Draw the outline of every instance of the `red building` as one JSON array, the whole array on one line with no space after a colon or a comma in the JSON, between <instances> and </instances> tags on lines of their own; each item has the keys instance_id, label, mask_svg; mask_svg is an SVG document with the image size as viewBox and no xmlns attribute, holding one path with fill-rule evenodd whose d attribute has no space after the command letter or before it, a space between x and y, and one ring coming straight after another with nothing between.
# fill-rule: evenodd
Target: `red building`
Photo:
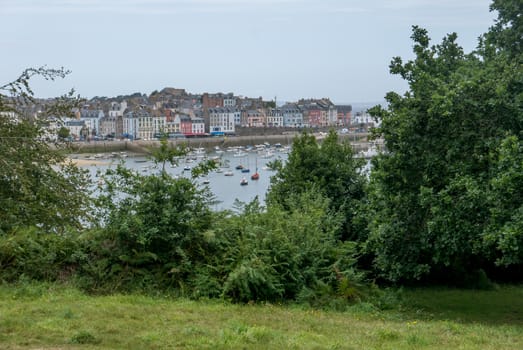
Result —
<instances>
[{"instance_id":1,"label":"red building","mask_svg":"<svg viewBox=\"0 0 523 350\"><path fill-rule=\"evenodd\" d=\"M180 118L180 132L185 135L191 135L193 134L192 127L192 121L190 117L186 115L181 115Z\"/></svg>"}]
</instances>

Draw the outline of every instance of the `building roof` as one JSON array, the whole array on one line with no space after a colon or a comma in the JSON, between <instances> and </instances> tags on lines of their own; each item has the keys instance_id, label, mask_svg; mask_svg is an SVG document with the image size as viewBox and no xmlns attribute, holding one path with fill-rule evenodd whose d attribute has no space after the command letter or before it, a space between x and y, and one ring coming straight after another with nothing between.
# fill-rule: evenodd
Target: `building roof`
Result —
<instances>
[{"instance_id":1,"label":"building roof","mask_svg":"<svg viewBox=\"0 0 523 350\"><path fill-rule=\"evenodd\" d=\"M352 112L352 106L350 105L337 105L335 106L338 112L347 113Z\"/></svg>"}]
</instances>

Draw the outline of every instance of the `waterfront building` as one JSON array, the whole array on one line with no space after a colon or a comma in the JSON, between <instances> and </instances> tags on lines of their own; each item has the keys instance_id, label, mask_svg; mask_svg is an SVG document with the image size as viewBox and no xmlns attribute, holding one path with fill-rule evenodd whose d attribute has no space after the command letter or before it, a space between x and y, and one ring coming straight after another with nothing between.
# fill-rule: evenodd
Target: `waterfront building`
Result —
<instances>
[{"instance_id":1,"label":"waterfront building","mask_svg":"<svg viewBox=\"0 0 523 350\"><path fill-rule=\"evenodd\" d=\"M123 133L123 117L128 104L125 100L121 102L111 102L111 106L108 112L109 117L106 121L107 125L103 127L103 131L100 129L102 136L107 136L122 137Z\"/></svg>"},{"instance_id":2,"label":"waterfront building","mask_svg":"<svg viewBox=\"0 0 523 350\"><path fill-rule=\"evenodd\" d=\"M180 132L185 135L192 135L192 121L189 115L181 114L178 115L178 116L180 123Z\"/></svg>"},{"instance_id":3,"label":"waterfront building","mask_svg":"<svg viewBox=\"0 0 523 350\"><path fill-rule=\"evenodd\" d=\"M144 109L139 109L137 110L130 110L125 113L123 119L123 137L131 139L143 139L150 140L156 136L154 135L165 131L165 116L159 113L155 114L154 116Z\"/></svg>"},{"instance_id":4,"label":"waterfront building","mask_svg":"<svg viewBox=\"0 0 523 350\"><path fill-rule=\"evenodd\" d=\"M65 125L64 126L69 130L70 136L76 140L79 140L86 136L86 128L85 121L76 119L70 119L65 121Z\"/></svg>"},{"instance_id":5,"label":"waterfront building","mask_svg":"<svg viewBox=\"0 0 523 350\"><path fill-rule=\"evenodd\" d=\"M379 127L381 124L381 120L377 120L369 114L365 112L359 112L354 116L353 123L353 124L362 125L364 125L368 127Z\"/></svg>"},{"instance_id":6,"label":"waterfront building","mask_svg":"<svg viewBox=\"0 0 523 350\"><path fill-rule=\"evenodd\" d=\"M235 121L239 113L239 112L236 108L224 107L220 107L216 108L208 108L209 118L209 129L212 134L212 132L235 133Z\"/></svg>"},{"instance_id":7,"label":"waterfront building","mask_svg":"<svg viewBox=\"0 0 523 350\"><path fill-rule=\"evenodd\" d=\"M242 126L251 127L262 127L266 126L266 115L264 109L259 108L261 109L255 109L247 110L242 112Z\"/></svg>"},{"instance_id":8,"label":"waterfront building","mask_svg":"<svg viewBox=\"0 0 523 350\"><path fill-rule=\"evenodd\" d=\"M87 129L86 132L89 138L92 138L100 135L100 121L105 117L103 110L99 110L81 109L80 112L80 120L83 120Z\"/></svg>"},{"instance_id":9,"label":"waterfront building","mask_svg":"<svg viewBox=\"0 0 523 350\"><path fill-rule=\"evenodd\" d=\"M337 115L337 125L342 126L347 126L351 124L352 122L352 106L350 105L336 105Z\"/></svg>"},{"instance_id":10,"label":"waterfront building","mask_svg":"<svg viewBox=\"0 0 523 350\"><path fill-rule=\"evenodd\" d=\"M280 108L270 108L268 111L266 119L266 126L271 127L282 127L284 126L283 117L283 110Z\"/></svg>"},{"instance_id":11,"label":"waterfront building","mask_svg":"<svg viewBox=\"0 0 523 350\"><path fill-rule=\"evenodd\" d=\"M191 133L196 136L205 134L205 123L203 118L199 118L195 117L191 119L192 123L191 127Z\"/></svg>"},{"instance_id":12,"label":"waterfront building","mask_svg":"<svg viewBox=\"0 0 523 350\"><path fill-rule=\"evenodd\" d=\"M296 104L292 103L288 103L279 108L282 110L283 122L284 127L303 127L303 114Z\"/></svg>"}]
</instances>

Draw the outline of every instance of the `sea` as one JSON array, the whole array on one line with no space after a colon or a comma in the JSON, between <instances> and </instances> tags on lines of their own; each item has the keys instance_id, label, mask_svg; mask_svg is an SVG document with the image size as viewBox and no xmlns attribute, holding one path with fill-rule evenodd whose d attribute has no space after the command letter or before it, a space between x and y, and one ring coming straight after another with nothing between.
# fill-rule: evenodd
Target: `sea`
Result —
<instances>
[{"instance_id":1,"label":"sea","mask_svg":"<svg viewBox=\"0 0 523 350\"><path fill-rule=\"evenodd\" d=\"M276 173L267 165L274 160L287 161L288 148L276 149L272 148L253 150L249 151L241 148L207 152L193 153L179 160L175 167L166 163L166 170L172 177L191 177L191 169L204 159L215 159L219 165L218 169L194 180L200 186L208 186L214 196L212 208L217 211L229 209L234 210L238 201L245 203L252 202L257 196L262 206L265 202L265 197L270 185L270 178ZM160 173L161 165L156 163L149 157L142 155L129 155L123 154L112 154L113 158L107 159L107 154L97 155L95 159L102 159L84 167L90 171L94 186L101 181L101 176L108 168L114 168L121 162L128 168L143 174ZM258 180L252 180L250 176L256 172L260 175ZM242 179L247 180L247 185L240 185ZM237 169L240 165L244 169ZM88 158L93 160L93 155Z\"/></svg>"}]
</instances>

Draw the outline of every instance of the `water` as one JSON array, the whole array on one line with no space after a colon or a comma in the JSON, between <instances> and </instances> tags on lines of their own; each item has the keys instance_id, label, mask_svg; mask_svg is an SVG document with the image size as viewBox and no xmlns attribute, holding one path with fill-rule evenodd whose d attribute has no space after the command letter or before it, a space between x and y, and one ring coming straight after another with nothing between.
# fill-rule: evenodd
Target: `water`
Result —
<instances>
[{"instance_id":1,"label":"water","mask_svg":"<svg viewBox=\"0 0 523 350\"><path fill-rule=\"evenodd\" d=\"M264 204L266 193L270 184L270 177L276 173L267 168L267 163L274 160L279 159L283 161L287 160L287 154L282 152L274 151L272 158L267 158L255 152L248 152L243 156L237 157L234 152L229 152L225 151L219 154L211 152L206 155L210 158L220 156L222 163L228 164L230 167L220 167L218 171L213 171L206 176L196 179L195 182L202 186L208 186L218 202L212 206L216 210L233 209L235 201L250 202L257 196L262 204ZM124 158L124 163L127 168L135 170L142 174L158 173L161 169L161 165L155 165L152 160L143 156L138 157L130 157ZM166 170L170 175L175 176L190 178L191 172L183 169L186 167L194 168L204 157L197 157L196 159L188 162L184 159L180 160L178 166L172 168L170 164L166 164ZM91 165L87 166L91 174L96 182L96 175L98 171L103 173L106 169L116 167L120 159L106 160L103 164ZM249 173L243 173L235 168L240 164L250 169ZM251 180L251 175L256 172L256 167L260 176L258 180ZM241 187L240 182L244 176L248 181L248 185ZM227 171L232 172L233 176L224 176ZM204 184L207 180L209 184Z\"/></svg>"}]
</instances>

